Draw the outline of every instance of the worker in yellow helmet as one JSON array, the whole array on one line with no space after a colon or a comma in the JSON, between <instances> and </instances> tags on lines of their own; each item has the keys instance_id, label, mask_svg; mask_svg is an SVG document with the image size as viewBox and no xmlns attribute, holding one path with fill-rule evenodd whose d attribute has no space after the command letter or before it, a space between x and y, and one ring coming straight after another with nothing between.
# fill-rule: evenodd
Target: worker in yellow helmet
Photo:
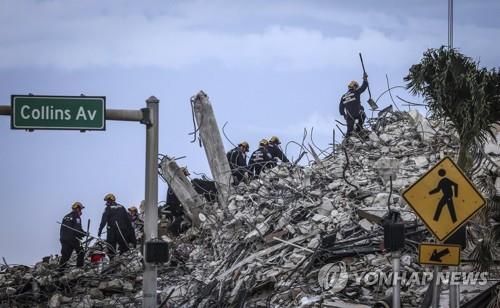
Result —
<instances>
[{"instance_id":1,"label":"worker in yellow helmet","mask_svg":"<svg viewBox=\"0 0 500 308\"><path fill-rule=\"evenodd\" d=\"M259 148L255 151L252 154L249 161L249 165L250 175L253 177L258 177L263 170L273 167L275 163L271 155L268 151L268 147L269 143L267 139L262 139L259 143Z\"/></svg>"},{"instance_id":2,"label":"worker in yellow helmet","mask_svg":"<svg viewBox=\"0 0 500 308\"><path fill-rule=\"evenodd\" d=\"M278 159L285 163L289 162L288 158L286 156L283 152L280 146L281 143L279 138L276 136L272 136L269 141L269 143L268 150L274 160Z\"/></svg>"},{"instance_id":3,"label":"worker in yellow helmet","mask_svg":"<svg viewBox=\"0 0 500 308\"><path fill-rule=\"evenodd\" d=\"M249 145L247 141L243 141L238 144L238 146L229 151L226 155L232 172L233 178L233 185L238 185L243 179L247 173L247 154L249 150Z\"/></svg>"},{"instance_id":4,"label":"worker in yellow helmet","mask_svg":"<svg viewBox=\"0 0 500 308\"><path fill-rule=\"evenodd\" d=\"M81 202L75 202L71 206L72 210L69 214L65 215L62 221L60 231L61 252L60 269L64 269L71 256L73 251L75 251L77 255L77 260L76 267L82 267L84 263L84 252L81 246L80 240L85 234L81 225L81 217L84 206Z\"/></svg>"},{"instance_id":5,"label":"worker in yellow helmet","mask_svg":"<svg viewBox=\"0 0 500 308\"><path fill-rule=\"evenodd\" d=\"M135 237L138 242L143 232L144 225L143 218L142 220L140 213L139 215L138 209L134 206L128 208L128 213L135 233Z\"/></svg>"},{"instance_id":6,"label":"worker in yellow helmet","mask_svg":"<svg viewBox=\"0 0 500 308\"><path fill-rule=\"evenodd\" d=\"M106 201L106 207L102 217L98 233L99 238L105 225L107 228L107 238L106 240L111 248L109 254L110 259L113 259L117 244L121 254L129 250L128 242L135 246L136 243L135 233L129 216L125 207L117 203L116 202L116 197L111 193L104 196L104 201Z\"/></svg>"},{"instance_id":7,"label":"worker in yellow helmet","mask_svg":"<svg viewBox=\"0 0 500 308\"><path fill-rule=\"evenodd\" d=\"M340 115L344 116L347 126L346 139L350 136L354 129L355 122L357 121L355 132L361 132L363 128L364 121L366 118L360 99L360 95L365 91L368 86L368 76L365 72L363 75L363 82L360 88L357 81L351 81L348 85L348 91L342 96L340 101L339 108Z\"/></svg>"},{"instance_id":8,"label":"worker in yellow helmet","mask_svg":"<svg viewBox=\"0 0 500 308\"><path fill-rule=\"evenodd\" d=\"M135 206L133 206L128 208L128 212L132 225L135 230L137 230L140 228L142 231L143 223L143 222L139 215L138 210Z\"/></svg>"}]
</instances>

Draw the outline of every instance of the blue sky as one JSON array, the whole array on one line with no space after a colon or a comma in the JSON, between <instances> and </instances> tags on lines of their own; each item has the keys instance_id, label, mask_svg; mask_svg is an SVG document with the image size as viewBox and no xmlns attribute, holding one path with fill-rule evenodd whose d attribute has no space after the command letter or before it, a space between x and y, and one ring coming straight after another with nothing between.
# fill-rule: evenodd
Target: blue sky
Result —
<instances>
[{"instance_id":1,"label":"blue sky","mask_svg":"<svg viewBox=\"0 0 500 308\"><path fill-rule=\"evenodd\" d=\"M314 127L314 142L325 149L331 141L335 118L339 119L338 102L348 82L362 77L358 51L363 53L373 94L376 98L386 87L385 74L389 76L392 85L401 85L409 67L418 62L425 49L447 44L447 1L262 1L98 1L54 0L48 1L0 0L0 105L10 104L10 94L69 95L106 95L108 108L142 109L148 96L154 95L160 99L160 153L187 157L179 162L194 172L209 173L203 150L187 135L193 130L189 98L202 89L210 96L220 127L227 121L226 132L234 143L247 139L253 151L261 138L279 135L284 142L301 140L304 127ZM124 206L138 205L144 194L145 131L141 124L108 121L106 132L48 131L27 132L10 130L10 118L3 116L0 120L0 162L1 168L0 203L2 222L0 226L0 254L10 263L33 263L46 255L59 253L58 222L67 213L72 202L81 201L85 206L83 221L91 218L92 232L96 231L103 208L102 196L112 191ZM500 3L496 1L463 1L455 1L455 46L487 67L498 66L500 50ZM164 200L166 186L160 181L159 200ZM391 103L386 95L379 102L381 108ZM401 90L395 94L419 102ZM297 148L290 147L289 156L297 155ZM227 151L232 146L225 140Z\"/></svg>"}]
</instances>

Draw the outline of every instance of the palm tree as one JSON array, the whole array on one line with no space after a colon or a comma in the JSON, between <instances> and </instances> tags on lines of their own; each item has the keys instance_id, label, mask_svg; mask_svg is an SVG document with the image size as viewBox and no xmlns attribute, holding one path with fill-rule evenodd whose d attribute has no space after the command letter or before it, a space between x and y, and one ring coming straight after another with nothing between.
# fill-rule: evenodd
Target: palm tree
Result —
<instances>
[{"instance_id":1,"label":"palm tree","mask_svg":"<svg viewBox=\"0 0 500 308\"><path fill-rule=\"evenodd\" d=\"M412 66L408 75L404 80L408 82L407 86L413 94L422 95L434 117L450 119L459 136L460 146L458 164L465 171L469 170L472 163L470 154L472 147L478 143L484 143L488 135L494 136L494 123L500 123L500 74L495 70L489 71L485 68L479 68L479 64L455 50L445 47L437 49L428 49L420 63Z\"/></svg>"},{"instance_id":2,"label":"palm tree","mask_svg":"<svg viewBox=\"0 0 500 308\"><path fill-rule=\"evenodd\" d=\"M472 241L475 245L470 257L475 260L476 268L481 271L488 270L499 253L500 239L500 197L496 196L496 192L493 184L500 170L490 170L475 174L473 165L478 166L477 162L488 159L483 150L485 141L489 135L495 140L495 124L500 124L500 72L479 67L479 63L453 49L442 47L438 49L430 49L426 51L420 63L413 65L405 79L407 86L412 93L422 95L432 115L437 118L450 120L452 125L458 134L460 146L458 160L458 166L473 178L487 200L487 205L471 226L477 236ZM500 291L490 305L492 306L500 305Z\"/></svg>"}]
</instances>

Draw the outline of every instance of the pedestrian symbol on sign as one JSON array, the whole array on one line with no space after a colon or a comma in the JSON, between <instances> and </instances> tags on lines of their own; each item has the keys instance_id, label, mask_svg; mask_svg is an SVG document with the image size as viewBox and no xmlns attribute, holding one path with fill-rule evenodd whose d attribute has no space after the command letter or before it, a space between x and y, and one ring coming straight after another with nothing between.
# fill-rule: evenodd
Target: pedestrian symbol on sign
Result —
<instances>
[{"instance_id":1,"label":"pedestrian symbol on sign","mask_svg":"<svg viewBox=\"0 0 500 308\"><path fill-rule=\"evenodd\" d=\"M475 188L473 184L449 157L445 157L424 174L403 193L403 197L408 204L425 224L431 233L440 241L444 241L454 233L476 213L486 202L479 191Z\"/></svg>"},{"instance_id":2,"label":"pedestrian symbol on sign","mask_svg":"<svg viewBox=\"0 0 500 308\"><path fill-rule=\"evenodd\" d=\"M458 185L446 177L445 178L446 172L443 168L438 171L439 176L444 177L444 178L440 180L437 187L429 192L429 194L433 194L437 193L441 191L443 195L439 202L434 215L433 220L438 222L444 205L447 205L453 224L457 221L454 204L453 203L453 195L458 198Z\"/></svg>"}]
</instances>

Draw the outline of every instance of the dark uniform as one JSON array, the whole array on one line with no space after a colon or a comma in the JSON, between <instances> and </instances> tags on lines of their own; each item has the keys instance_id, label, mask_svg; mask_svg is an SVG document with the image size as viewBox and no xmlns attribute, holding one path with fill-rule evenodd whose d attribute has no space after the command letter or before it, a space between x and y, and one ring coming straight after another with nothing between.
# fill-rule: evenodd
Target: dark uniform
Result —
<instances>
[{"instance_id":1,"label":"dark uniform","mask_svg":"<svg viewBox=\"0 0 500 308\"><path fill-rule=\"evenodd\" d=\"M233 184L238 185L244 177L244 176L247 171L246 153L239 147L236 147L228 152L226 155L231 169L234 180Z\"/></svg>"},{"instance_id":2,"label":"dark uniform","mask_svg":"<svg viewBox=\"0 0 500 308\"><path fill-rule=\"evenodd\" d=\"M361 104L360 97L361 93L365 91L368 85L367 80L364 80L360 88L356 89L349 89L349 91L343 95L340 101L339 107L339 111L341 115L345 118L347 124L347 128L346 137L350 136L350 135L354 129L355 119L359 120L356 126L356 132L360 132L362 130L364 121L366 117L364 110Z\"/></svg>"},{"instance_id":3,"label":"dark uniform","mask_svg":"<svg viewBox=\"0 0 500 308\"><path fill-rule=\"evenodd\" d=\"M63 268L65 267L67 262L70 258L73 250L77 253L77 267L82 267L84 262L84 252L81 246L80 240L85 233L82 228L80 216L75 209L63 218L62 223L60 230L60 241L62 246L61 251L60 267ZM79 232L74 230L79 230Z\"/></svg>"},{"instance_id":4,"label":"dark uniform","mask_svg":"<svg viewBox=\"0 0 500 308\"><path fill-rule=\"evenodd\" d=\"M170 224L169 229L174 235L178 235L186 230L183 228L182 223L184 219L184 210L178 198L169 186L167 193L166 206L162 212L166 214L167 218L172 220L171 226Z\"/></svg>"},{"instance_id":5,"label":"dark uniform","mask_svg":"<svg viewBox=\"0 0 500 308\"><path fill-rule=\"evenodd\" d=\"M120 254L129 250L127 242L132 243L135 247L136 243L135 233L129 216L125 207L116 203L111 204L107 204L101 220L98 235L100 236L104 227L107 226L107 240L106 240L113 250L109 254L110 258L113 258L118 244Z\"/></svg>"},{"instance_id":6,"label":"dark uniform","mask_svg":"<svg viewBox=\"0 0 500 308\"><path fill-rule=\"evenodd\" d=\"M252 154L249 161L249 166L250 174L255 177L258 177L263 170L273 167L275 164L274 160L273 160L271 155L267 150L265 147L261 146L255 151Z\"/></svg>"},{"instance_id":7,"label":"dark uniform","mask_svg":"<svg viewBox=\"0 0 500 308\"><path fill-rule=\"evenodd\" d=\"M289 162L288 158L286 156L277 144L269 143L268 150L269 153L273 159L278 159L285 163Z\"/></svg>"},{"instance_id":8,"label":"dark uniform","mask_svg":"<svg viewBox=\"0 0 500 308\"><path fill-rule=\"evenodd\" d=\"M137 213L133 215L129 214L130 219L132 224L133 229L139 232L142 232L144 227L144 223L142 219L140 217Z\"/></svg>"}]
</instances>

